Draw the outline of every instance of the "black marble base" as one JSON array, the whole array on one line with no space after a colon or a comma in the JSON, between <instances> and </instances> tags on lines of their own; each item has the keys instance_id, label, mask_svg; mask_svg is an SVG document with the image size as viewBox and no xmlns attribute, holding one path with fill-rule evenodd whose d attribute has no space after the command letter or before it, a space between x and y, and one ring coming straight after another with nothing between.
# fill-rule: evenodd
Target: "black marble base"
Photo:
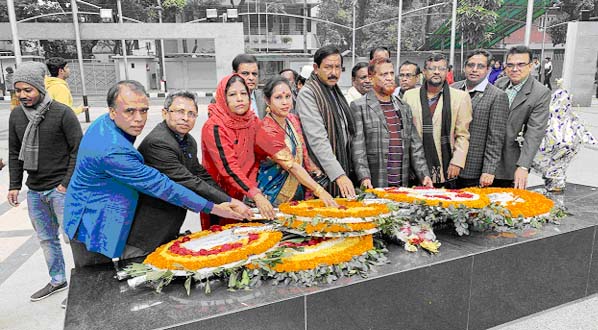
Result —
<instances>
[{"instance_id":1,"label":"black marble base","mask_svg":"<svg viewBox=\"0 0 598 330\"><path fill-rule=\"evenodd\" d=\"M447 230L437 233L442 244L439 254L431 256L423 252L409 253L396 246L390 246L390 264L378 267L366 278L344 278L330 285L308 288L289 286L264 286L248 291L229 292L223 287L213 287L212 295L205 295L202 290L193 290L188 297L181 283L173 283L158 294L146 288L130 289L127 284L113 278L115 271L110 267L73 269L64 329L354 329L485 329L598 292L598 247L596 233L598 226L598 192L596 188L569 184L565 193L553 197L569 209L571 215L563 220L562 225L547 225L541 229L529 229L512 234L478 233L461 237Z\"/></svg>"}]
</instances>

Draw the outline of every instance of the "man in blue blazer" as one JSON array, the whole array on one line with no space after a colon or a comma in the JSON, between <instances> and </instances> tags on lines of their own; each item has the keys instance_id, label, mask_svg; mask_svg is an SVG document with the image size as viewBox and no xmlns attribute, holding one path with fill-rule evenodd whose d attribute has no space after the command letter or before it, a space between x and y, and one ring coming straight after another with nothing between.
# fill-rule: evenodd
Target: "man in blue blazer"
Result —
<instances>
[{"instance_id":1,"label":"man in blue blazer","mask_svg":"<svg viewBox=\"0 0 598 330\"><path fill-rule=\"evenodd\" d=\"M161 199L196 212L204 212L228 218L242 219L235 206L227 202L215 205L186 188L174 182L154 168L145 165L142 155L134 148L133 143L144 127L149 109L149 100L143 86L138 82L129 80L119 82L109 89L107 98L109 113L101 116L89 127L80 144L75 170L68 188L65 204L65 230L71 239L71 247L76 267L112 262L112 258L131 258L139 255L135 248L126 244L137 204L139 192Z\"/></svg>"}]
</instances>

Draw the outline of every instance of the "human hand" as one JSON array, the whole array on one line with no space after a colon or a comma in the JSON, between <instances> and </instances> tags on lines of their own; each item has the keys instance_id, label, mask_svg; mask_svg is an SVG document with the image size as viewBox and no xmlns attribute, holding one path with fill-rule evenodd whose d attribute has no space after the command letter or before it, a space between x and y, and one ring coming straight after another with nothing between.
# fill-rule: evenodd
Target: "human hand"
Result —
<instances>
[{"instance_id":1,"label":"human hand","mask_svg":"<svg viewBox=\"0 0 598 330\"><path fill-rule=\"evenodd\" d=\"M528 170L521 167L518 167L515 172L514 175L514 188L519 189L525 189L527 185L527 179L529 174Z\"/></svg>"},{"instance_id":2,"label":"human hand","mask_svg":"<svg viewBox=\"0 0 598 330\"><path fill-rule=\"evenodd\" d=\"M322 191L320 194L319 198L326 206L333 207L338 207L338 205L332 196L326 191Z\"/></svg>"},{"instance_id":3,"label":"human hand","mask_svg":"<svg viewBox=\"0 0 598 330\"><path fill-rule=\"evenodd\" d=\"M246 219L250 219L253 217L253 213L249 207L245 204L239 200L232 198L230 204L231 204L231 208L236 212L240 214Z\"/></svg>"},{"instance_id":4,"label":"human hand","mask_svg":"<svg viewBox=\"0 0 598 330\"><path fill-rule=\"evenodd\" d=\"M341 196L345 198L352 199L356 198L355 190L353 184L349 178L345 175L342 175L335 180L336 184L338 185L340 190Z\"/></svg>"},{"instance_id":5,"label":"human hand","mask_svg":"<svg viewBox=\"0 0 598 330\"><path fill-rule=\"evenodd\" d=\"M7 197L8 202L11 206L16 207L19 205L18 197L19 193L20 190L9 190Z\"/></svg>"},{"instance_id":6,"label":"human hand","mask_svg":"<svg viewBox=\"0 0 598 330\"><path fill-rule=\"evenodd\" d=\"M434 188L432 179L428 176L425 176L423 180L422 181L422 186L423 186L430 188Z\"/></svg>"},{"instance_id":7,"label":"human hand","mask_svg":"<svg viewBox=\"0 0 598 330\"><path fill-rule=\"evenodd\" d=\"M7 165L4 163L2 158L0 158L0 170L4 167Z\"/></svg>"},{"instance_id":8,"label":"human hand","mask_svg":"<svg viewBox=\"0 0 598 330\"><path fill-rule=\"evenodd\" d=\"M256 205L260 212L260 215L269 220L273 220L274 219L276 214L275 214L273 206L271 204L263 194L260 193L255 195L253 199L255 200Z\"/></svg>"},{"instance_id":9,"label":"human hand","mask_svg":"<svg viewBox=\"0 0 598 330\"><path fill-rule=\"evenodd\" d=\"M482 173L481 177L480 178L480 186L483 187L487 187L492 185L495 177L494 175L486 173Z\"/></svg>"},{"instance_id":10,"label":"human hand","mask_svg":"<svg viewBox=\"0 0 598 330\"><path fill-rule=\"evenodd\" d=\"M445 179L452 179L458 177L459 174L461 169L459 166L453 164L449 164L449 166L447 170L447 178Z\"/></svg>"},{"instance_id":11,"label":"human hand","mask_svg":"<svg viewBox=\"0 0 598 330\"><path fill-rule=\"evenodd\" d=\"M231 206L231 203L227 202L223 202L225 203L215 204L211 212L209 213L225 218L229 218L238 220L242 220L243 216L235 211Z\"/></svg>"},{"instance_id":12,"label":"human hand","mask_svg":"<svg viewBox=\"0 0 598 330\"><path fill-rule=\"evenodd\" d=\"M363 179L361 182L361 187L364 187L366 189L373 189L372 182L371 184L371 179L367 178L368 179Z\"/></svg>"},{"instance_id":13,"label":"human hand","mask_svg":"<svg viewBox=\"0 0 598 330\"><path fill-rule=\"evenodd\" d=\"M56 188L57 191L62 193L66 193L66 188L61 184L59 184Z\"/></svg>"}]
</instances>

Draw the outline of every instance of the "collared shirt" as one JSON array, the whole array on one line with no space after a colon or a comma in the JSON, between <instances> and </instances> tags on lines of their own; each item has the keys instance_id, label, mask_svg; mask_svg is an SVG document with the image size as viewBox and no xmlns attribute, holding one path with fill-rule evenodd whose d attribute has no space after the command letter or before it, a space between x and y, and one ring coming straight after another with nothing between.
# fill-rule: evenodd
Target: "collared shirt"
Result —
<instances>
[{"instance_id":1,"label":"collared shirt","mask_svg":"<svg viewBox=\"0 0 598 330\"><path fill-rule=\"evenodd\" d=\"M395 107L392 101L387 102L379 101L382 110L386 119L389 135L389 146L387 164L388 185L399 187L402 185L402 162L404 150L403 149L402 133L403 127L401 118L398 111Z\"/></svg>"},{"instance_id":2,"label":"collared shirt","mask_svg":"<svg viewBox=\"0 0 598 330\"><path fill-rule=\"evenodd\" d=\"M513 85L511 81L505 91L508 97L509 101L509 106L511 106L513 102L513 101L517 94L523 87L529 78L529 76L523 80L523 81L516 85Z\"/></svg>"},{"instance_id":3,"label":"collared shirt","mask_svg":"<svg viewBox=\"0 0 598 330\"><path fill-rule=\"evenodd\" d=\"M467 83L468 82L465 82L463 90L469 93L470 96L473 100L473 98L478 92L483 93L489 83L487 76L486 78L479 83L471 89L468 88Z\"/></svg>"}]
</instances>

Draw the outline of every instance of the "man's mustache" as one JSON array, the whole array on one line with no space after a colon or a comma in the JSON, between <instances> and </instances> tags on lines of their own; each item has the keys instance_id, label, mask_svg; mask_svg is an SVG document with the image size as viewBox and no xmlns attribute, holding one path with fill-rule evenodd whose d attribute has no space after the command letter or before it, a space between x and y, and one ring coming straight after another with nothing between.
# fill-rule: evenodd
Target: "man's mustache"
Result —
<instances>
[{"instance_id":1,"label":"man's mustache","mask_svg":"<svg viewBox=\"0 0 598 330\"><path fill-rule=\"evenodd\" d=\"M328 78L329 80L333 79L337 79L338 81L338 77L334 75L329 75Z\"/></svg>"}]
</instances>

